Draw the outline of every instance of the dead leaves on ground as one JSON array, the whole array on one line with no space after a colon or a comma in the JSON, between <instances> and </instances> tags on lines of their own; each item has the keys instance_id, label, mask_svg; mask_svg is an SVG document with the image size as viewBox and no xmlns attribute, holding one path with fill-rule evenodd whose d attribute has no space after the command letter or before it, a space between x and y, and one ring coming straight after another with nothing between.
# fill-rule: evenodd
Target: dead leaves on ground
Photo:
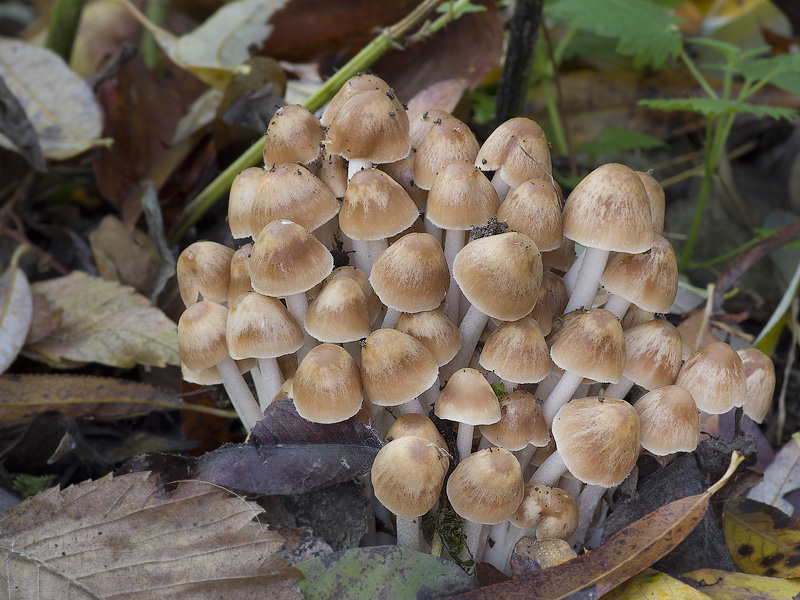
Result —
<instances>
[{"instance_id":1,"label":"dead leaves on ground","mask_svg":"<svg viewBox=\"0 0 800 600\"><path fill-rule=\"evenodd\" d=\"M265 525L252 521L262 510L255 504L233 496L215 486L198 482L181 482L173 492L165 493L146 472L114 477L110 476L68 487L62 491L53 487L0 515L0 552L6 588L16 598L120 598L150 600L162 598L230 598L253 599L300 600L300 596L291 585L300 577L279 554L287 541L281 533L269 531Z\"/></svg>"}]
</instances>

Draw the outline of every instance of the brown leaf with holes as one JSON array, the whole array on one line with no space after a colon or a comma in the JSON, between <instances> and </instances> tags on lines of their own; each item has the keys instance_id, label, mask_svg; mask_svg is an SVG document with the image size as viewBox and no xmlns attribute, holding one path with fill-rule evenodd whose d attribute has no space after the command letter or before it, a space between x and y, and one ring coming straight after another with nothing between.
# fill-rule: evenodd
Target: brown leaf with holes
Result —
<instances>
[{"instance_id":1,"label":"brown leaf with holes","mask_svg":"<svg viewBox=\"0 0 800 600\"><path fill-rule=\"evenodd\" d=\"M174 491L166 494L146 472L79 483L62 491L54 487L3 513L0 523L0 557L3 567L4 588L20 599L101 599L152 600L177 598L208 599L215 598L298 600L302 598L291 585L300 577L279 554L285 544L284 536L253 520L263 509L216 487L198 482L181 483Z\"/></svg>"}]
</instances>

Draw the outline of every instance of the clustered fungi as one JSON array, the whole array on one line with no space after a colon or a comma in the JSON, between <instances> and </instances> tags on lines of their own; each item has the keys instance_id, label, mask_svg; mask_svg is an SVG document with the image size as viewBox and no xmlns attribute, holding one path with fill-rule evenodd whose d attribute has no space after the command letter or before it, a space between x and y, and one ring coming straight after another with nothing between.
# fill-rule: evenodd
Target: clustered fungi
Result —
<instances>
[{"instance_id":1,"label":"clustered fungi","mask_svg":"<svg viewBox=\"0 0 800 600\"><path fill-rule=\"evenodd\" d=\"M386 437L371 472L376 508L396 514L398 544L424 549L419 523L435 506L445 485L450 504L465 521L466 541L463 555L485 560L508 572L512 546L523 534L583 543L589 526L600 518L603 494L629 476L641 450L661 456L694 450L700 435L698 411L717 415L738 407L758 423L766 416L776 378L771 360L755 349L735 350L720 341L694 350L670 323L654 314L668 312L677 291L677 265L671 245L662 237L664 193L652 176L613 163L597 168L576 187L561 210L560 190L553 180L547 140L538 124L520 117L501 125L480 147L467 126L448 113L433 109L410 117L388 85L374 75L351 78L318 119L300 106L283 106L269 123L264 150L265 168L248 168L237 177L230 192L229 221L233 237L254 239L236 251L213 242L196 242L184 250L178 262L179 286L187 308L178 325L184 378L200 383L223 383L247 431L276 396L291 396L301 417L332 424L358 415ZM457 448L449 451L429 412L457 427ZM333 268L334 237L340 241L356 267ZM277 358L296 353L299 365L286 382ZM648 392L633 405L624 399L634 385ZM260 407L241 374L251 371ZM504 385L505 394L497 399L489 382ZM509 228L484 226L496 216ZM575 241L587 250L576 260ZM448 478L452 451L457 463Z\"/></svg>"}]
</instances>

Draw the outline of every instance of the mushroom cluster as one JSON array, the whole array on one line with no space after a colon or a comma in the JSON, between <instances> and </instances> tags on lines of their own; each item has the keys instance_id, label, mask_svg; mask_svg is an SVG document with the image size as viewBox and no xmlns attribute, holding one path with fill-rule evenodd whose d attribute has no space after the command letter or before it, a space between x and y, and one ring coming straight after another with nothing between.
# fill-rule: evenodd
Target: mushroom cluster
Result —
<instances>
[{"instance_id":1,"label":"mushroom cluster","mask_svg":"<svg viewBox=\"0 0 800 600\"><path fill-rule=\"evenodd\" d=\"M770 359L755 349L736 351L722 341L692 349L672 324L657 315L668 312L677 292L677 263L671 245L662 235L665 194L653 177L619 164L605 164L589 174L564 201L552 177L548 144L539 125L521 117L503 124L480 146L467 126L447 112L432 110L409 115L390 87L376 76L360 75L348 81L319 119L299 105L280 108L269 124L264 151L265 166L240 172L230 191L229 222L233 238L253 238L236 251L212 242L196 242L183 251L178 264L179 286L187 308L178 326L185 379L206 383L223 382L246 429L250 430L276 395L292 397L301 417L330 424L359 415L387 437L371 474L375 498L396 516L399 543L423 549L418 522L437 504L442 488L467 526L466 553L507 571L512 545L524 533L582 543L607 489L620 484L631 472L641 451L662 456L695 449L700 435L698 410L715 415L739 407L758 423L766 416L776 379ZM428 415L457 430L457 446L449 449ZM354 266L334 268L333 249L343 250ZM625 400L635 386L646 393L633 404ZM251 372L260 406L241 374ZM297 354L295 370L276 359ZM387 466L399 462L408 466L404 474ZM586 249L576 259L575 243Z\"/></svg>"}]
</instances>

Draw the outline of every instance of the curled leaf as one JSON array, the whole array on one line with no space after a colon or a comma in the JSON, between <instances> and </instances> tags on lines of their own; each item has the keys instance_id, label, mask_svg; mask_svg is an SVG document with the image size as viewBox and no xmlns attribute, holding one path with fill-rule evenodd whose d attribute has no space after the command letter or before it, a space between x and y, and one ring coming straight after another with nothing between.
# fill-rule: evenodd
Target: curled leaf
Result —
<instances>
[{"instance_id":1,"label":"curled leaf","mask_svg":"<svg viewBox=\"0 0 800 600\"><path fill-rule=\"evenodd\" d=\"M33 299L28 281L23 271L16 267L16 260L0 278L0 373L5 372L15 359L24 345L31 324L33 312Z\"/></svg>"}]
</instances>

